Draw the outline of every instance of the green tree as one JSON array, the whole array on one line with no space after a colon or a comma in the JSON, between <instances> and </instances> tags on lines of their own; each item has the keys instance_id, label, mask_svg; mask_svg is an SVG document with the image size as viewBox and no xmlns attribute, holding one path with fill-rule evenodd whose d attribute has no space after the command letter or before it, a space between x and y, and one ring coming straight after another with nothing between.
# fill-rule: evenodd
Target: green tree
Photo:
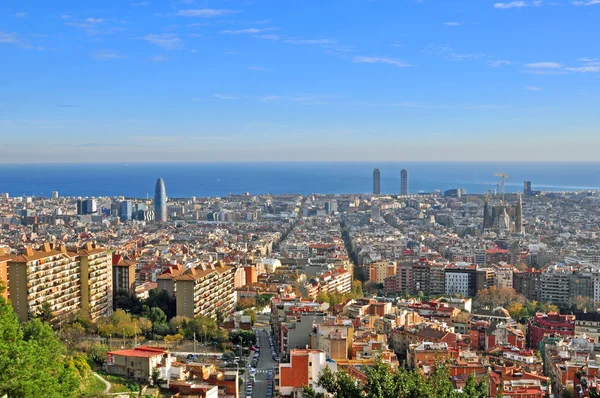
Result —
<instances>
[{"instance_id":1,"label":"green tree","mask_svg":"<svg viewBox=\"0 0 600 398\"><path fill-rule=\"evenodd\" d=\"M256 311L252 309L248 309L243 312L243 315L250 316L252 325L253 324L256 323L256 319L257 315Z\"/></svg>"},{"instance_id":2,"label":"green tree","mask_svg":"<svg viewBox=\"0 0 600 398\"><path fill-rule=\"evenodd\" d=\"M230 333L229 338L232 343L235 344L241 345L245 347L256 344L256 336L254 332L247 330L239 330L234 332Z\"/></svg>"},{"instance_id":3,"label":"green tree","mask_svg":"<svg viewBox=\"0 0 600 398\"><path fill-rule=\"evenodd\" d=\"M50 326L39 319L34 319L19 326L18 318L11 307L0 294L0 395L6 395L12 398L31 398L76 397L80 389L83 380L90 372L89 366L78 357L74 357L66 354L66 349L56 337ZM0 293L4 288L0 286Z\"/></svg>"}]
</instances>

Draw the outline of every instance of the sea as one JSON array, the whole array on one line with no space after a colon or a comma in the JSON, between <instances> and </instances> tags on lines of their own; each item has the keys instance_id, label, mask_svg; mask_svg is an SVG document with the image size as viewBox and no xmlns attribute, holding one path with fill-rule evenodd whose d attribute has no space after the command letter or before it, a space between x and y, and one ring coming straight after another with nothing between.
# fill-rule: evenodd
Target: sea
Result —
<instances>
[{"instance_id":1,"label":"sea","mask_svg":"<svg viewBox=\"0 0 600 398\"><path fill-rule=\"evenodd\" d=\"M489 162L256 162L252 163L127 163L43 164L0 164L0 192L6 192L13 196L51 196L52 191L58 191L61 196L97 197L102 196L123 196L131 198L142 198L153 195L156 179L160 177L165 181L167 196L172 198L197 197L215 197L248 192L253 195L269 193L274 194L290 193L307 194L315 193L332 194L354 193L365 194L372 192L372 176L374 168L379 168L381 173L381 192L385 194L398 194L400 187L400 170L407 169L409 173L409 192L414 193L463 188L469 193L485 193L499 188L500 179L493 174L503 172L508 175L505 186L506 192L522 192L524 180L531 181L533 190L548 191L600 190L600 162L578 162L574 163L556 162L509 162L505 163Z\"/></svg>"}]
</instances>

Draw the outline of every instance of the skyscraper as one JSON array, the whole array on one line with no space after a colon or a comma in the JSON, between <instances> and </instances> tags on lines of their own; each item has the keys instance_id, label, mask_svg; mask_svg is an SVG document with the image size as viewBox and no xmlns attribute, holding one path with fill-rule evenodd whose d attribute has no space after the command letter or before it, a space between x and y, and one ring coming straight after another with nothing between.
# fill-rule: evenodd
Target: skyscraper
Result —
<instances>
[{"instance_id":1,"label":"skyscraper","mask_svg":"<svg viewBox=\"0 0 600 398\"><path fill-rule=\"evenodd\" d=\"M408 195L409 191L408 186L408 172L406 169L402 169L400 173L400 194L403 195Z\"/></svg>"},{"instance_id":2,"label":"skyscraper","mask_svg":"<svg viewBox=\"0 0 600 398\"><path fill-rule=\"evenodd\" d=\"M524 196L526 197L528 197L532 196L531 183L531 181L524 181Z\"/></svg>"},{"instance_id":3,"label":"skyscraper","mask_svg":"<svg viewBox=\"0 0 600 398\"><path fill-rule=\"evenodd\" d=\"M119 213L121 221L128 221L132 220L133 210L133 202L129 200L125 200L120 202L120 209Z\"/></svg>"},{"instance_id":4,"label":"skyscraper","mask_svg":"<svg viewBox=\"0 0 600 398\"><path fill-rule=\"evenodd\" d=\"M373 172L373 194L375 195L379 195L380 193L380 170L376 168Z\"/></svg>"},{"instance_id":5,"label":"skyscraper","mask_svg":"<svg viewBox=\"0 0 600 398\"><path fill-rule=\"evenodd\" d=\"M166 192L165 185L162 178L159 178L156 183L154 201L154 206L155 220L159 222L167 222Z\"/></svg>"}]
</instances>

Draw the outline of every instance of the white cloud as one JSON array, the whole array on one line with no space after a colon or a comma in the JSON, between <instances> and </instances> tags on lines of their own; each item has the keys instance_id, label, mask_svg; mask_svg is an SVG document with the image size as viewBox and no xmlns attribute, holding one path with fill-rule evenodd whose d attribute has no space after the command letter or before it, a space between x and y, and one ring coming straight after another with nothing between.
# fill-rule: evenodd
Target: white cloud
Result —
<instances>
[{"instance_id":1,"label":"white cloud","mask_svg":"<svg viewBox=\"0 0 600 398\"><path fill-rule=\"evenodd\" d=\"M525 65L525 67L529 68L538 69L559 69L563 66L559 63L553 62L540 62L536 63L530 63Z\"/></svg>"},{"instance_id":2,"label":"white cloud","mask_svg":"<svg viewBox=\"0 0 600 398\"><path fill-rule=\"evenodd\" d=\"M27 15L27 13L25 12L17 12L15 15L15 17L20 18L26 17Z\"/></svg>"},{"instance_id":3,"label":"white cloud","mask_svg":"<svg viewBox=\"0 0 600 398\"><path fill-rule=\"evenodd\" d=\"M490 60L489 62L488 60L488 65L492 67L508 66L512 65L510 61L502 60Z\"/></svg>"},{"instance_id":4,"label":"white cloud","mask_svg":"<svg viewBox=\"0 0 600 398\"><path fill-rule=\"evenodd\" d=\"M273 95L268 95L259 98L259 101L264 102L266 102L280 100L284 99L284 97L283 96Z\"/></svg>"},{"instance_id":5,"label":"white cloud","mask_svg":"<svg viewBox=\"0 0 600 398\"><path fill-rule=\"evenodd\" d=\"M100 51L96 51L93 55L94 58L101 60L108 60L125 58L125 57L113 51L109 50L98 50Z\"/></svg>"},{"instance_id":6,"label":"white cloud","mask_svg":"<svg viewBox=\"0 0 600 398\"><path fill-rule=\"evenodd\" d=\"M238 12L238 11L223 9L188 9L186 10L179 10L177 13L178 16L193 17L212 18L210 17L222 16Z\"/></svg>"},{"instance_id":7,"label":"white cloud","mask_svg":"<svg viewBox=\"0 0 600 398\"><path fill-rule=\"evenodd\" d=\"M11 33L1 32L0 30L0 43L9 44L21 45L22 43L18 38L16 33Z\"/></svg>"},{"instance_id":8,"label":"white cloud","mask_svg":"<svg viewBox=\"0 0 600 398\"><path fill-rule=\"evenodd\" d=\"M571 67L565 68L565 70L574 72L589 73L600 73L600 66L596 66L590 65L589 66L575 67Z\"/></svg>"},{"instance_id":9,"label":"white cloud","mask_svg":"<svg viewBox=\"0 0 600 398\"><path fill-rule=\"evenodd\" d=\"M154 45L170 50L179 49L183 47L183 43L182 43L181 39L174 34L149 34L144 37L144 40Z\"/></svg>"},{"instance_id":10,"label":"white cloud","mask_svg":"<svg viewBox=\"0 0 600 398\"><path fill-rule=\"evenodd\" d=\"M248 69L256 71L270 71L271 69L263 67L256 66L252 66Z\"/></svg>"},{"instance_id":11,"label":"white cloud","mask_svg":"<svg viewBox=\"0 0 600 398\"><path fill-rule=\"evenodd\" d=\"M374 57L358 56L353 59L353 63L380 63L392 65L399 67L410 67L411 65L399 60L394 59L386 57Z\"/></svg>"},{"instance_id":12,"label":"white cloud","mask_svg":"<svg viewBox=\"0 0 600 398\"><path fill-rule=\"evenodd\" d=\"M235 96L234 95L222 94L214 94L213 97L217 99L226 100L233 100L239 98Z\"/></svg>"},{"instance_id":13,"label":"white cloud","mask_svg":"<svg viewBox=\"0 0 600 398\"><path fill-rule=\"evenodd\" d=\"M228 34L235 34L233 35L242 34L258 34L270 31L276 30L279 28L261 28L263 29L255 28L246 28L248 29L232 30L224 30L219 33Z\"/></svg>"},{"instance_id":14,"label":"white cloud","mask_svg":"<svg viewBox=\"0 0 600 398\"><path fill-rule=\"evenodd\" d=\"M102 18L92 18L90 17L85 20L86 23L95 24L103 23L106 21Z\"/></svg>"},{"instance_id":15,"label":"white cloud","mask_svg":"<svg viewBox=\"0 0 600 398\"><path fill-rule=\"evenodd\" d=\"M459 22L458 22L445 22L444 25L449 26L459 26L463 24Z\"/></svg>"},{"instance_id":16,"label":"white cloud","mask_svg":"<svg viewBox=\"0 0 600 398\"><path fill-rule=\"evenodd\" d=\"M284 41L287 43L296 44L322 44L320 45L327 44L332 44L336 43L336 41L329 39L289 39Z\"/></svg>"},{"instance_id":17,"label":"white cloud","mask_svg":"<svg viewBox=\"0 0 600 398\"><path fill-rule=\"evenodd\" d=\"M600 58L594 58L584 57L577 60L579 61L589 63L593 63L600 62Z\"/></svg>"},{"instance_id":18,"label":"white cloud","mask_svg":"<svg viewBox=\"0 0 600 398\"><path fill-rule=\"evenodd\" d=\"M154 62L163 62L169 60L169 57L164 55L158 55L150 58L151 61Z\"/></svg>"},{"instance_id":19,"label":"white cloud","mask_svg":"<svg viewBox=\"0 0 600 398\"><path fill-rule=\"evenodd\" d=\"M587 1L577 1L573 2L573 5L580 6L585 6L598 5L600 4L600 0L589 0Z\"/></svg>"},{"instance_id":20,"label":"white cloud","mask_svg":"<svg viewBox=\"0 0 600 398\"><path fill-rule=\"evenodd\" d=\"M494 4L494 8L505 9L526 7L528 5L523 1L512 1L514 2L506 3L496 3Z\"/></svg>"},{"instance_id":21,"label":"white cloud","mask_svg":"<svg viewBox=\"0 0 600 398\"><path fill-rule=\"evenodd\" d=\"M542 89L538 87L534 86L525 86L525 89L531 91L542 91Z\"/></svg>"},{"instance_id":22,"label":"white cloud","mask_svg":"<svg viewBox=\"0 0 600 398\"><path fill-rule=\"evenodd\" d=\"M253 37L261 39L272 40L278 40L282 37L280 35L274 34L261 34L259 35L254 35Z\"/></svg>"}]
</instances>

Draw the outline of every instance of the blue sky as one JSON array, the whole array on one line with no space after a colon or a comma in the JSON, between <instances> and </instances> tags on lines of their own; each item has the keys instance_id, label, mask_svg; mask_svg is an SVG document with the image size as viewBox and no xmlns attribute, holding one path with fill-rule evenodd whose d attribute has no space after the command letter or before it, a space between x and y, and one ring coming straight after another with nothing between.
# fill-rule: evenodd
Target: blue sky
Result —
<instances>
[{"instance_id":1,"label":"blue sky","mask_svg":"<svg viewBox=\"0 0 600 398\"><path fill-rule=\"evenodd\" d=\"M0 13L0 133L4 149L0 162L174 161L357 160L597 160L600 144L600 0L565 1L411 0L361 0L143 1L105 0L101 2L66 0L4 1Z\"/></svg>"}]
</instances>

